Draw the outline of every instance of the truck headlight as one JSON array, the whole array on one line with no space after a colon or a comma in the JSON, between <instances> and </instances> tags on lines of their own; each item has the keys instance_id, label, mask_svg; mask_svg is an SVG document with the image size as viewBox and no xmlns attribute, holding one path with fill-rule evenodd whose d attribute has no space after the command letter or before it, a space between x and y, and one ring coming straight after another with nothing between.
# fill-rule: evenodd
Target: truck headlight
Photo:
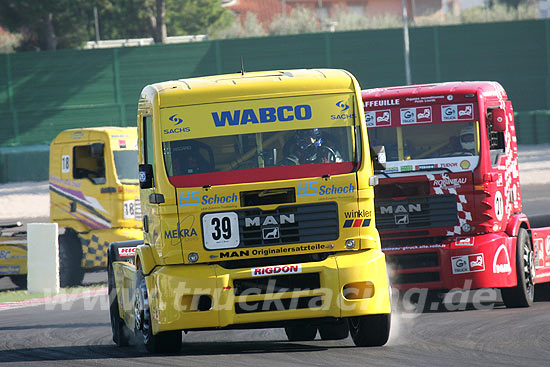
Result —
<instances>
[{"instance_id":1,"label":"truck headlight","mask_svg":"<svg viewBox=\"0 0 550 367\"><path fill-rule=\"evenodd\" d=\"M199 257L197 253L193 252L190 252L188 256L188 260L190 263L194 263L198 261Z\"/></svg>"}]
</instances>

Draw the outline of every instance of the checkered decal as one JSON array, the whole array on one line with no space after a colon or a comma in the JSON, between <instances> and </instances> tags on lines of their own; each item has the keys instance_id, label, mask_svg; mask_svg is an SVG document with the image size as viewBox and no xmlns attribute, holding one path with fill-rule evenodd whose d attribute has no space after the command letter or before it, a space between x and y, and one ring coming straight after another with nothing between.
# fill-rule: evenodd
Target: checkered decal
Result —
<instances>
[{"instance_id":1,"label":"checkered decal","mask_svg":"<svg viewBox=\"0 0 550 367\"><path fill-rule=\"evenodd\" d=\"M83 254L82 265L84 268L107 267L107 252L109 244L108 242L99 243L99 239L96 235L92 235L90 240L81 237L82 245L82 250Z\"/></svg>"},{"instance_id":2,"label":"checkered decal","mask_svg":"<svg viewBox=\"0 0 550 367\"><path fill-rule=\"evenodd\" d=\"M457 207L458 225L454 226L453 231L448 231L446 236L462 235L461 231L462 225L468 221L472 221L472 216L471 212L465 210L463 205L467 204L467 199L465 195L458 195L455 188L444 188L433 185L433 183L436 179L435 175L431 174L426 174L427 177L432 185L434 191L436 195L452 194L457 197Z\"/></svg>"}]
</instances>

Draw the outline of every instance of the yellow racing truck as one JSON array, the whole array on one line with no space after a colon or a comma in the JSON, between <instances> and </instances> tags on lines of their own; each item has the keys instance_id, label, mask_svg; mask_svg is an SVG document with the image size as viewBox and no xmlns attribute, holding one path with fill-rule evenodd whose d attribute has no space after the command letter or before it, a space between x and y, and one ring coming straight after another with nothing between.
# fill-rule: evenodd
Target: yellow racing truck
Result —
<instances>
[{"instance_id":1,"label":"yellow racing truck","mask_svg":"<svg viewBox=\"0 0 550 367\"><path fill-rule=\"evenodd\" d=\"M15 285L21 288L27 288L27 246L26 231L22 230L23 223L18 221L14 222L0 223L0 278L7 275Z\"/></svg>"},{"instance_id":2,"label":"yellow racing truck","mask_svg":"<svg viewBox=\"0 0 550 367\"><path fill-rule=\"evenodd\" d=\"M59 237L60 283L62 287L72 286L80 284L86 271L105 269L107 265L107 251L109 243L115 241L143 239L139 195L137 157L137 129L133 127L96 127L64 130L50 143L50 173L49 180L50 202L50 221L58 223L63 232Z\"/></svg>"},{"instance_id":3,"label":"yellow racing truck","mask_svg":"<svg viewBox=\"0 0 550 367\"><path fill-rule=\"evenodd\" d=\"M314 340L318 331L322 340L344 339L350 334L356 346L380 346L387 342L390 330L390 293L385 261L374 220L373 187L376 183L364 119L359 85L351 74L343 70L319 69L243 73L171 81L150 85L143 89L138 106L139 168L144 240L112 243L109 248L108 280L111 299L110 315L114 342L125 346L136 335L150 352L175 351L182 347L181 331L283 327L290 341Z\"/></svg>"}]
</instances>

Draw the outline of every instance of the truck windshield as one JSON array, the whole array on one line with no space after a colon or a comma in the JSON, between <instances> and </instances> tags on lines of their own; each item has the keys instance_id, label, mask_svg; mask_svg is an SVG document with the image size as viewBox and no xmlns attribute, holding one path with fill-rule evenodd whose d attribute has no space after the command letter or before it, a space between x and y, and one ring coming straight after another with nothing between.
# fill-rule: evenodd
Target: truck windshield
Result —
<instances>
[{"instance_id":1,"label":"truck windshield","mask_svg":"<svg viewBox=\"0 0 550 367\"><path fill-rule=\"evenodd\" d=\"M359 134L355 135L355 126L337 126L333 127L265 132L179 140L163 142L163 149L167 173L173 183L180 187L185 186L224 184L309 177L315 177L353 172L357 167L358 159L355 147L359 142Z\"/></svg>"},{"instance_id":2,"label":"truck windshield","mask_svg":"<svg viewBox=\"0 0 550 367\"><path fill-rule=\"evenodd\" d=\"M453 122L452 123L418 124L403 126L369 128L369 141L372 146L384 146L386 154L387 165L388 171L417 171L426 168L431 169L441 167L450 168L454 171L471 169L476 166L479 159L479 135L477 124L473 122Z\"/></svg>"},{"instance_id":3,"label":"truck windshield","mask_svg":"<svg viewBox=\"0 0 550 367\"><path fill-rule=\"evenodd\" d=\"M137 150L114 150L113 153L115 165L117 176L120 182L124 184L138 184L138 154Z\"/></svg>"}]
</instances>

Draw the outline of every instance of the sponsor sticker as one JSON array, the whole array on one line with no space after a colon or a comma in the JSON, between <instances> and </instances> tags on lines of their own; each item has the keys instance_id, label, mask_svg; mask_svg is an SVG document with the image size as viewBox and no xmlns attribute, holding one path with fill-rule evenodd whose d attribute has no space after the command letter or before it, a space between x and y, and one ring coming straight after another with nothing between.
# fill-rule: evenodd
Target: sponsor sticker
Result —
<instances>
[{"instance_id":1,"label":"sponsor sticker","mask_svg":"<svg viewBox=\"0 0 550 367\"><path fill-rule=\"evenodd\" d=\"M118 253L120 257L135 257L136 247L120 247L122 248L118 248Z\"/></svg>"},{"instance_id":2,"label":"sponsor sticker","mask_svg":"<svg viewBox=\"0 0 550 367\"><path fill-rule=\"evenodd\" d=\"M369 107L388 106L396 106L400 104L400 99L388 99L386 100L369 100L364 102L365 107Z\"/></svg>"},{"instance_id":3,"label":"sponsor sticker","mask_svg":"<svg viewBox=\"0 0 550 367\"><path fill-rule=\"evenodd\" d=\"M301 264L295 264L291 265L285 265L269 266L257 268L251 268L251 274L253 277L266 276L274 275L283 274L302 273L302 269Z\"/></svg>"},{"instance_id":4,"label":"sponsor sticker","mask_svg":"<svg viewBox=\"0 0 550 367\"><path fill-rule=\"evenodd\" d=\"M499 246L499 247L495 253L493 264L493 273L498 274L504 273L509 275L512 272L510 258L506 246L503 244Z\"/></svg>"},{"instance_id":5,"label":"sponsor sticker","mask_svg":"<svg viewBox=\"0 0 550 367\"><path fill-rule=\"evenodd\" d=\"M347 221L346 219L343 225L343 228L360 227L367 227L370 225L371 219L348 219Z\"/></svg>"},{"instance_id":6,"label":"sponsor sticker","mask_svg":"<svg viewBox=\"0 0 550 367\"><path fill-rule=\"evenodd\" d=\"M473 104L459 104L445 105L441 106L441 115L442 121L454 121L469 120L473 120Z\"/></svg>"},{"instance_id":7,"label":"sponsor sticker","mask_svg":"<svg viewBox=\"0 0 550 367\"><path fill-rule=\"evenodd\" d=\"M457 246L473 246L475 237L465 237L461 238L457 238L455 244Z\"/></svg>"},{"instance_id":8,"label":"sponsor sticker","mask_svg":"<svg viewBox=\"0 0 550 367\"><path fill-rule=\"evenodd\" d=\"M411 124L424 123L428 123L432 121L432 111L431 106L422 107L406 108L400 110L401 118L401 124Z\"/></svg>"},{"instance_id":9,"label":"sponsor sticker","mask_svg":"<svg viewBox=\"0 0 550 367\"><path fill-rule=\"evenodd\" d=\"M365 117L367 125L367 127L378 127L391 126L391 110L379 110L377 111L369 111L365 113Z\"/></svg>"},{"instance_id":10,"label":"sponsor sticker","mask_svg":"<svg viewBox=\"0 0 550 367\"><path fill-rule=\"evenodd\" d=\"M332 186L322 185L318 186L318 181L309 181L311 182L298 183L297 196L300 197L317 196L317 195L321 196L353 193L355 191L355 187L352 183L342 186L330 185Z\"/></svg>"},{"instance_id":11,"label":"sponsor sticker","mask_svg":"<svg viewBox=\"0 0 550 367\"><path fill-rule=\"evenodd\" d=\"M453 178L449 177L449 175L445 173L441 175L441 179L437 179L433 180L433 186L436 187L444 189L448 189L455 188L453 189L461 188L463 184L467 183L467 178L465 177Z\"/></svg>"},{"instance_id":12,"label":"sponsor sticker","mask_svg":"<svg viewBox=\"0 0 550 367\"><path fill-rule=\"evenodd\" d=\"M481 252L476 254L457 256L451 257L452 268L453 274L461 274L475 272L484 271L485 269L484 256Z\"/></svg>"}]
</instances>

